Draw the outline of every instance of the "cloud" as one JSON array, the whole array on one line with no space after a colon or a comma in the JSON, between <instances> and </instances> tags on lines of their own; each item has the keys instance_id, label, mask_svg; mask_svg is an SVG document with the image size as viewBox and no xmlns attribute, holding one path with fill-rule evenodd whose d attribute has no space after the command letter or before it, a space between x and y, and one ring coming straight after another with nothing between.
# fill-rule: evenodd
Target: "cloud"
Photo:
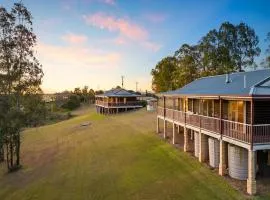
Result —
<instances>
[{"instance_id":1,"label":"cloud","mask_svg":"<svg viewBox=\"0 0 270 200\"><path fill-rule=\"evenodd\" d=\"M104 52L100 50L94 49L88 47L74 46L64 46L47 44L43 43L39 43L37 47L38 57L43 65L47 63L52 64L52 63L56 66L62 66L78 68L83 67L93 69L98 69L102 68L104 69L113 68L117 67L120 61L121 57L119 53L115 52Z\"/></svg>"},{"instance_id":2,"label":"cloud","mask_svg":"<svg viewBox=\"0 0 270 200\"><path fill-rule=\"evenodd\" d=\"M142 46L156 51L160 49L160 45L154 43L149 41L149 34L147 30L141 26L125 18L118 18L114 16L98 12L92 15L87 15L83 16L84 19L86 23L87 24L91 26L97 27L101 29L105 29L111 32L115 32L119 33L118 37L115 40L116 44L127 44L127 41L137 42L138 43Z\"/></svg>"},{"instance_id":3,"label":"cloud","mask_svg":"<svg viewBox=\"0 0 270 200\"><path fill-rule=\"evenodd\" d=\"M83 35L78 35L71 33L69 33L67 34L63 36L62 35L62 40L63 40L68 43L74 45L78 45L85 44L87 42L88 38L87 36Z\"/></svg>"},{"instance_id":4,"label":"cloud","mask_svg":"<svg viewBox=\"0 0 270 200\"><path fill-rule=\"evenodd\" d=\"M126 19L118 18L117 18L113 16L106 15L102 13L97 13L92 15L84 16L84 19L88 25L91 25L97 27L101 29L106 29L113 32L118 32L124 36L130 39L135 40L144 40L148 37L148 33L146 30L139 26L134 23L133 23Z\"/></svg>"}]
</instances>

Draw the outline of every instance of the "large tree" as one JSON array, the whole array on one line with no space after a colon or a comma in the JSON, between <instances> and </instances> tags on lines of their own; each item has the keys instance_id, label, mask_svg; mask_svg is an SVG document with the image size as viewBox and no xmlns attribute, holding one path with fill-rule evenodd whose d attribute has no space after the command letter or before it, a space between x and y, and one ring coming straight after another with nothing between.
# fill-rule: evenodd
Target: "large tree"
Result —
<instances>
[{"instance_id":1,"label":"large tree","mask_svg":"<svg viewBox=\"0 0 270 200\"><path fill-rule=\"evenodd\" d=\"M184 44L175 52L176 64L175 72L173 74L173 80L175 88L180 88L196 79L199 75L199 70L202 66L201 61L201 55L200 53L197 45L193 45L193 46L186 44Z\"/></svg>"},{"instance_id":2,"label":"large tree","mask_svg":"<svg viewBox=\"0 0 270 200\"><path fill-rule=\"evenodd\" d=\"M175 73L177 66L177 61L175 57L167 57L163 59L156 65L155 69L152 69L151 73L153 77L152 78L152 89L156 92L164 92L164 91L176 89L176 86L173 78L173 74Z\"/></svg>"},{"instance_id":3,"label":"large tree","mask_svg":"<svg viewBox=\"0 0 270 200\"><path fill-rule=\"evenodd\" d=\"M220 42L222 46L228 49L229 53L229 55L234 63L237 71L243 71L245 68L254 64L254 58L259 55L261 51L259 47L258 48L259 40L259 39L255 32L251 27L244 23L241 23L237 25L234 25L228 22L225 22L220 26L219 31Z\"/></svg>"},{"instance_id":4,"label":"large tree","mask_svg":"<svg viewBox=\"0 0 270 200\"><path fill-rule=\"evenodd\" d=\"M7 166L10 172L20 167L20 160L21 130L25 123L24 109L22 98L25 94L35 94L40 92L40 86L43 73L40 64L34 54L34 48L36 44L36 36L33 32L32 23L32 15L22 3L15 3L10 12L3 7L0 7L0 75L3 86L1 88L0 94L7 97L7 108L5 112L5 115L2 119L2 130L6 148L6 152Z\"/></svg>"}]
</instances>

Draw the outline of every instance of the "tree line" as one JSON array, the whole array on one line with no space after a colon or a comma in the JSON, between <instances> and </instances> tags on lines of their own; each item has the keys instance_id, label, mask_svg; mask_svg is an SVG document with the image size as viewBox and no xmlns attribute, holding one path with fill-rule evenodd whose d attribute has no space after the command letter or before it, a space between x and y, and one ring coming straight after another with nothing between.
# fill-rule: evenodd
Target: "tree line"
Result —
<instances>
[{"instance_id":1,"label":"tree line","mask_svg":"<svg viewBox=\"0 0 270 200\"><path fill-rule=\"evenodd\" d=\"M255 62L255 58L259 56L261 52L259 46L259 39L253 28L244 23L234 24L227 22L223 22L218 29L211 30L194 45L187 44L183 44L179 49L175 51L174 55L165 57L159 61L151 72L152 78L152 89L156 92L163 92L180 88L198 78L212 75L216 75L234 72L240 72L249 69L255 69L260 66ZM270 33L268 33L266 41L269 45L266 51L266 57L260 64L261 67L270 67Z\"/></svg>"}]
</instances>

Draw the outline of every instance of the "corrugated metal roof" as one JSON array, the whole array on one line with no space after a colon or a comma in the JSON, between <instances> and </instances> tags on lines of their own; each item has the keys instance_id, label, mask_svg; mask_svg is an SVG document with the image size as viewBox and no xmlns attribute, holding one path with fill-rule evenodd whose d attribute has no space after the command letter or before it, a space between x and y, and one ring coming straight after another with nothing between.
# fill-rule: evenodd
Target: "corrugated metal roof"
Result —
<instances>
[{"instance_id":1,"label":"corrugated metal roof","mask_svg":"<svg viewBox=\"0 0 270 200\"><path fill-rule=\"evenodd\" d=\"M263 69L265 70L260 70L244 72L233 73L229 74L229 81L230 82L226 83L227 74L200 78L194 81L179 89L162 93L162 95L175 95L179 94L186 95L219 96L231 96L229 95L235 96L239 95L240 96L264 95L270 95L270 89L269 85L270 77L270 69Z\"/></svg>"},{"instance_id":2,"label":"corrugated metal roof","mask_svg":"<svg viewBox=\"0 0 270 200\"><path fill-rule=\"evenodd\" d=\"M104 94L96 95L98 97L105 97L103 96L112 97L137 97L142 96L135 93L136 92L128 91L127 90L120 88L122 89L112 89L108 91L107 90Z\"/></svg>"}]
</instances>

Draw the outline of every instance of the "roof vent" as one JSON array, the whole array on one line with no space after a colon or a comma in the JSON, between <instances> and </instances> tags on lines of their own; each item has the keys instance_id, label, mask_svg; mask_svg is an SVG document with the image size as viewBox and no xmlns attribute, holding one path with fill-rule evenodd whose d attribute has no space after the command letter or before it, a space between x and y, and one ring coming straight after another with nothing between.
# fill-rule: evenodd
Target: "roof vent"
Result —
<instances>
[{"instance_id":1,"label":"roof vent","mask_svg":"<svg viewBox=\"0 0 270 200\"><path fill-rule=\"evenodd\" d=\"M225 83L227 83L227 84L231 82L230 78L230 74L228 72L226 75L226 79Z\"/></svg>"}]
</instances>

